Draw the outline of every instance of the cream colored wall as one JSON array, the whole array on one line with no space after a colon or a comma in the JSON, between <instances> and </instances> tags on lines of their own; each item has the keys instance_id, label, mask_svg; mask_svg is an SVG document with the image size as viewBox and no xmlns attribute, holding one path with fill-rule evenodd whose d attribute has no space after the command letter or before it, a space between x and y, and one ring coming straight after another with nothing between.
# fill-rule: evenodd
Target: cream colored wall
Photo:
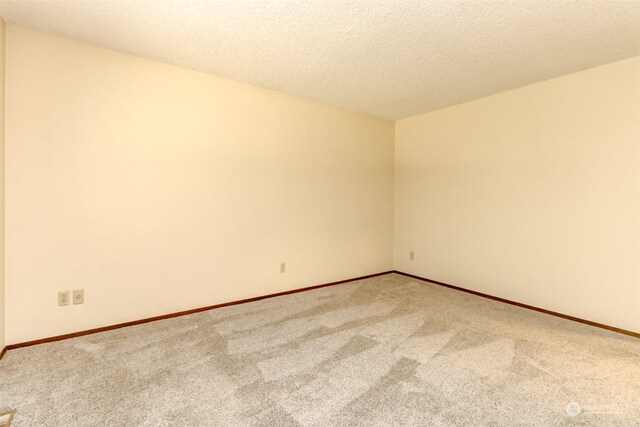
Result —
<instances>
[{"instance_id":1,"label":"cream colored wall","mask_svg":"<svg viewBox=\"0 0 640 427\"><path fill-rule=\"evenodd\" d=\"M430 113L398 121L396 125L395 268L402 271L594 321L640 332L640 56ZM415 261L408 260L410 250L415 251Z\"/></svg>"},{"instance_id":2,"label":"cream colored wall","mask_svg":"<svg viewBox=\"0 0 640 427\"><path fill-rule=\"evenodd\" d=\"M0 352L5 346L5 300L4 277L4 95L5 87L4 83L5 79L5 22L0 17Z\"/></svg>"},{"instance_id":3,"label":"cream colored wall","mask_svg":"<svg viewBox=\"0 0 640 427\"><path fill-rule=\"evenodd\" d=\"M19 28L7 26L6 226L7 340L9 344L384 271L392 268L393 191L393 126L391 122L203 74ZM85 288L85 305L57 307L57 291ZM287 262L287 273L279 274L279 263Z\"/></svg>"},{"instance_id":4,"label":"cream colored wall","mask_svg":"<svg viewBox=\"0 0 640 427\"><path fill-rule=\"evenodd\" d=\"M393 123L301 99L19 28L7 26L6 166L6 321L8 344L392 269L393 229ZM635 58L396 122L395 269L627 329L640 331L640 154L640 58ZM85 305L56 307L57 290L86 289ZM287 273L277 272L281 261L287 261ZM415 251L415 261L408 260L408 251Z\"/></svg>"}]
</instances>

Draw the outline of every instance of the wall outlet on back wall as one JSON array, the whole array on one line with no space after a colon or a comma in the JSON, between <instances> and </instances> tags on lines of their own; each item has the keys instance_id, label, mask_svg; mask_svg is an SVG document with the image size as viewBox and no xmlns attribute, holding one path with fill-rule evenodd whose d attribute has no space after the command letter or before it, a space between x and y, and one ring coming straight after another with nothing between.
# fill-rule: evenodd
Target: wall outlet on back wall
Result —
<instances>
[{"instance_id":1,"label":"wall outlet on back wall","mask_svg":"<svg viewBox=\"0 0 640 427\"><path fill-rule=\"evenodd\" d=\"M58 291L58 306L68 306L71 302L75 305L84 303L84 289L79 289L71 291Z\"/></svg>"},{"instance_id":2,"label":"wall outlet on back wall","mask_svg":"<svg viewBox=\"0 0 640 427\"><path fill-rule=\"evenodd\" d=\"M58 294L58 305L60 306L64 306L69 305L70 299L70 291L59 291Z\"/></svg>"},{"instance_id":3,"label":"wall outlet on back wall","mask_svg":"<svg viewBox=\"0 0 640 427\"><path fill-rule=\"evenodd\" d=\"M73 304L83 304L84 302L84 290L82 289L78 289L80 290L73 290Z\"/></svg>"}]
</instances>

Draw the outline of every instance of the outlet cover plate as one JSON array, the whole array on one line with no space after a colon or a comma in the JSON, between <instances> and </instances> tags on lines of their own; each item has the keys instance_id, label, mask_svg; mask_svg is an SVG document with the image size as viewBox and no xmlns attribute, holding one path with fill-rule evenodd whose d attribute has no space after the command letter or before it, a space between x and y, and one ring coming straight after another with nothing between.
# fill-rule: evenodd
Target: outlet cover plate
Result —
<instances>
[{"instance_id":1,"label":"outlet cover plate","mask_svg":"<svg viewBox=\"0 0 640 427\"><path fill-rule=\"evenodd\" d=\"M70 301L70 292L68 291L59 291L58 294L58 305L60 306L64 306L69 305Z\"/></svg>"},{"instance_id":2,"label":"outlet cover plate","mask_svg":"<svg viewBox=\"0 0 640 427\"><path fill-rule=\"evenodd\" d=\"M84 290L82 289L78 289L80 290L73 290L73 303L74 305L79 304L83 304L84 302Z\"/></svg>"}]
</instances>

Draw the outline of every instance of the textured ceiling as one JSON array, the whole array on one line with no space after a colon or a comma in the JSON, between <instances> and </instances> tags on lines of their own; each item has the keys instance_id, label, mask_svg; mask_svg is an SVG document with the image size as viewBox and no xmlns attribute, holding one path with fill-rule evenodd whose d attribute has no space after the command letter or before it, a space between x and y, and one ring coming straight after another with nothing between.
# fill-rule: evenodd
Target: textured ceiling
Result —
<instances>
[{"instance_id":1,"label":"textured ceiling","mask_svg":"<svg viewBox=\"0 0 640 427\"><path fill-rule=\"evenodd\" d=\"M640 1L540 0L487 1L423 0L321 0L233 0L197 1L171 0L48 1L0 1L0 10L6 22L162 61L392 119L406 117L640 54Z\"/></svg>"}]
</instances>

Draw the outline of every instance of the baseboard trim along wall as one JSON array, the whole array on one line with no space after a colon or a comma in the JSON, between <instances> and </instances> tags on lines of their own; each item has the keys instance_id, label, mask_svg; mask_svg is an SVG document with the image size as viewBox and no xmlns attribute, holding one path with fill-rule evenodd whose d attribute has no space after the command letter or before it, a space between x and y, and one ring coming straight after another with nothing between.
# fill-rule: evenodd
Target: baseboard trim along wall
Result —
<instances>
[{"instance_id":1,"label":"baseboard trim along wall","mask_svg":"<svg viewBox=\"0 0 640 427\"><path fill-rule=\"evenodd\" d=\"M97 328L66 334L19 343L6 346L0 353L0 360L8 350L9 350L68 339L142 324L196 313L224 307L236 305L297 293L346 283L394 273L415 279L500 302L535 311L549 315L630 336L640 339L640 333L635 332L571 316L483 293L438 281L395 270L377 273L358 277L276 293L229 302L178 312L148 318Z\"/></svg>"},{"instance_id":2,"label":"baseboard trim along wall","mask_svg":"<svg viewBox=\"0 0 640 427\"><path fill-rule=\"evenodd\" d=\"M550 315L595 327L638 338L640 338L640 333L635 332L595 322L560 313L544 309L510 300L479 292L438 281L395 270L394 273L409 277L441 286L500 302L539 312Z\"/></svg>"},{"instance_id":3,"label":"baseboard trim along wall","mask_svg":"<svg viewBox=\"0 0 640 427\"><path fill-rule=\"evenodd\" d=\"M71 333L45 338L14 344L8 345L0 355L0 359L8 349L9 350L68 339L122 328L162 320L173 318L215 309L230 306L236 305L277 297L341 284L375 277L393 273L393 271L386 271L378 273L322 284L275 293L203 307L163 315L137 320L97 328Z\"/></svg>"}]
</instances>

